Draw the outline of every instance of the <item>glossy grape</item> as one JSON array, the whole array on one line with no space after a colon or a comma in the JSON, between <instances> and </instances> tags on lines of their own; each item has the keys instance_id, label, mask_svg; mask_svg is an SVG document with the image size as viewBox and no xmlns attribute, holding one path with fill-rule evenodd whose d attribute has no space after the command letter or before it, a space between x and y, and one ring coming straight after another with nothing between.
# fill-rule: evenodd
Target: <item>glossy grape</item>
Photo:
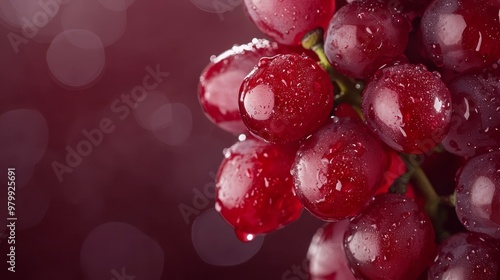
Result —
<instances>
[{"instance_id":1,"label":"glossy grape","mask_svg":"<svg viewBox=\"0 0 500 280\"><path fill-rule=\"evenodd\" d=\"M298 151L292 171L295 181L295 187L298 196L305 208L318 217L325 220L334 221L352 217L359 213L372 196L388 165L386 153L378 141L361 122L348 118L333 118L311 136L305 140Z\"/></svg>"},{"instance_id":2,"label":"glossy grape","mask_svg":"<svg viewBox=\"0 0 500 280\"><path fill-rule=\"evenodd\" d=\"M272 56L285 51L284 48L280 47L276 44L264 39L255 39L250 43L234 47L215 57L211 58L211 62L206 67L201 74L198 89L200 103L206 116L214 123L226 130L235 134L244 133L247 129L242 120L239 112L238 101L238 95L241 84L243 80L257 64L260 58L267 56Z\"/></svg>"},{"instance_id":3,"label":"glossy grape","mask_svg":"<svg viewBox=\"0 0 500 280\"><path fill-rule=\"evenodd\" d=\"M436 65L437 66L461 72L488 67L500 59L500 26L499 17L500 1L496 0L436 0L431 3L424 13L422 18L421 25L424 43L426 50Z\"/></svg>"},{"instance_id":4,"label":"glossy grape","mask_svg":"<svg viewBox=\"0 0 500 280\"><path fill-rule=\"evenodd\" d=\"M399 12L404 14L411 19L421 15L425 9L432 0L375 0L383 3L388 6L389 9L394 12ZM348 3L354 2L358 0L347 0Z\"/></svg>"},{"instance_id":5,"label":"glossy grape","mask_svg":"<svg viewBox=\"0 0 500 280\"><path fill-rule=\"evenodd\" d=\"M432 149L443 140L448 130L451 114L451 95L446 86L435 74L428 71L420 65L403 64L381 69L370 81L366 86L363 93L362 110L369 127L389 146L397 151L415 154L424 153Z\"/></svg>"},{"instance_id":6,"label":"glossy grape","mask_svg":"<svg viewBox=\"0 0 500 280\"><path fill-rule=\"evenodd\" d=\"M268 36L279 43L287 45L295 45L300 44L303 36L310 31L319 28L325 29L335 10L335 0L311 0L307 1L295 0L244 0L243 2L248 15L259 29Z\"/></svg>"},{"instance_id":7,"label":"glossy grape","mask_svg":"<svg viewBox=\"0 0 500 280\"><path fill-rule=\"evenodd\" d=\"M216 180L216 208L227 222L233 226L240 236L247 234L263 234L279 228L297 219L300 215L302 207L294 192L293 185L293 179L290 173L290 169L297 149L296 145L288 146L279 146L266 143L253 138L249 138L243 141L238 142L223 152L225 157L220 166Z\"/></svg>"},{"instance_id":8,"label":"glossy grape","mask_svg":"<svg viewBox=\"0 0 500 280\"><path fill-rule=\"evenodd\" d=\"M307 57L293 54L280 55L270 58L262 58L255 69L245 78L240 89L239 106L243 122L253 134L268 142L275 143L284 143L297 141L309 135L328 119L333 106L333 86L327 73L314 61Z\"/></svg>"},{"instance_id":9,"label":"glossy grape","mask_svg":"<svg viewBox=\"0 0 500 280\"><path fill-rule=\"evenodd\" d=\"M336 70L350 77L365 79L369 78L379 68L402 56L407 44L408 36L411 26L408 20L401 14L392 12L385 3L374 1L355 1L344 6L336 12L331 21L326 34L325 43L325 54Z\"/></svg>"},{"instance_id":10,"label":"glossy grape","mask_svg":"<svg viewBox=\"0 0 500 280\"><path fill-rule=\"evenodd\" d=\"M311 280L353 280L357 279L353 275L348 266L343 245L343 239L346 228L349 224L349 220L342 220L334 223L328 223L317 231L312 240L307 253L307 257L309 260L309 272L311 276Z\"/></svg>"},{"instance_id":11,"label":"glossy grape","mask_svg":"<svg viewBox=\"0 0 500 280\"><path fill-rule=\"evenodd\" d=\"M427 280L467 279L492 280L496 280L500 279L500 250L497 243L485 235L474 233L459 233L450 237L443 242L438 249L438 252L432 264L430 265Z\"/></svg>"},{"instance_id":12,"label":"glossy grape","mask_svg":"<svg viewBox=\"0 0 500 280\"><path fill-rule=\"evenodd\" d=\"M447 151L460 156L468 158L478 154L493 150L500 150L500 77L491 75L466 75L453 80L449 85L450 92L452 93L452 114L450 130L443 142L443 146Z\"/></svg>"},{"instance_id":13,"label":"glossy grape","mask_svg":"<svg viewBox=\"0 0 500 280\"><path fill-rule=\"evenodd\" d=\"M381 0L388 5L391 10L400 12L405 14L411 19L422 15L422 14L432 0Z\"/></svg>"},{"instance_id":14,"label":"glossy grape","mask_svg":"<svg viewBox=\"0 0 500 280\"><path fill-rule=\"evenodd\" d=\"M398 194L382 194L376 196L373 200L360 214L352 220L345 233L344 240L345 251L350 266L359 279L410 280L417 279L431 261L434 254L434 231L429 218L419 208L413 200Z\"/></svg>"},{"instance_id":15,"label":"glossy grape","mask_svg":"<svg viewBox=\"0 0 500 280\"><path fill-rule=\"evenodd\" d=\"M487 154L481 155L470 159L465 165L457 182L456 195L456 211L460 220L468 230L487 234L495 238L500 239L500 152L492 152Z\"/></svg>"}]
</instances>

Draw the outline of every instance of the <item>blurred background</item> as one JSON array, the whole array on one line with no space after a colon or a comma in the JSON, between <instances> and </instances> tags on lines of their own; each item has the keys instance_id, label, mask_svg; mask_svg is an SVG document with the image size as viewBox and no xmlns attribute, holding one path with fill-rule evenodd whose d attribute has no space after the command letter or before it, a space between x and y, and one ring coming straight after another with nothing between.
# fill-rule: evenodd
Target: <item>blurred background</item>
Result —
<instances>
[{"instance_id":1,"label":"blurred background","mask_svg":"<svg viewBox=\"0 0 500 280\"><path fill-rule=\"evenodd\" d=\"M245 244L238 241L229 227L214 209L214 178L222 157L222 149L233 144L238 139L216 127L206 119L198 103L197 90L199 75L212 55L217 55L237 44L242 44L263 36L246 17L240 0L193 0L189 1L149 0L0 0L0 186L0 279L66 280L71 279L136 280L165 279L308 279L304 265L308 246L313 234L323 223L304 212L299 220L283 229ZM13 216L7 211L7 170L15 167L15 211ZM9 234L15 233L15 274L7 270L10 251ZM8 217L15 217L15 231L7 227Z\"/></svg>"}]
</instances>

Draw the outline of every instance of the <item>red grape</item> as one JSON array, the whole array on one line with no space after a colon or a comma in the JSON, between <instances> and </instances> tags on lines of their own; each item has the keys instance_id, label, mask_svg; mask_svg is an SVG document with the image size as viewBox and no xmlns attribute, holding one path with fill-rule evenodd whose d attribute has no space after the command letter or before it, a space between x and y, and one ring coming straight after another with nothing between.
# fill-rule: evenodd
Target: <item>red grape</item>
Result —
<instances>
[{"instance_id":1,"label":"red grape","mask_svg":"<svg viewBox=\"0 0 500 280\"><path fill-rule=\"evenodd\" d=\"M380 0L382 1L388 5L390 9L396 11L401 12L405 14L410 18L412 19L422 14L431 1L432 0Z\"/></svg>"},{"instance_id":2,"label":"red grape","mask_svg":"<svg viewBox=\"0 0 500 280\"><path fill-rule=\"evenodd\" d=\"M460 220L468 230L487 234L495 238L500 239L500 152L492 152L487 154L481 155L470 159L465 165L458 180L456 191L456 211Z\"/></svg>"},{"instance_id":3,"label":"red grape","mask_svg":"<svg viewBox=\"0 0 500 280\"><path fill-rule=\"evenodd\" d=\"M370 204L355 218L351 222L346 231L344 239L345 252L350 266L356 277L364 279L373 279L396 280L403 279L408 280L417 279L431 261L434 254L434 231L430 220L419 208L413 200L398 194L382 194L376 196Z\"/></svg>"},{"instance_id":4,"label":"red grape","mask_svg":"<svg viewBox=\"0 0 500 280\"><path fill-rule=\"evenodd\" d=\"M424 43L426 50L430 55L436 66L454 70L460 72L488 67L500 59L500 26L499 17L500 1L496 0L436 0L431 3L423 14L421 25Z\"/></svg>"},{"instance_id":5,"label":"red grape","mask_svg":"<svg viewBox=\"0 0 500 280\"><path fill-rule=\"evenodd\" d=\"M297 219L300 215L302 207L294 192L293 185L293 178L289 172L297 149L296 145L272 145L253 138L250 138L235 144L224 151L225 157L219 169L216 180L216 208L228 223L235 228L240 238L245 234L260 234L269 232L279 228Z\"/></svg>"},{"instance_id":6,"label":"red grape","mask_svg":"<svg viewBox=\"0 0 500 280\"><path fill-rule=\"evenodd\" d=\"M428 272L428 280L467 279L496 280L500 279L500 250L495 241L490 239L485 235L474 233L459 233L450 237L443 242L438 249L438 253L434 261L430 266Z\"/></svg>"},{"instance_id":7,"label":"red grape","mask_svg":"<svg viewBox=\"0 0 500 280\"><path fill-rule=\"evenodd\" d=\"M426 70L424 66L403 64L381 69L370 81L366 86L363 93L362 110L369 127L389 146L397 151L416 154L423 153L431 150L442 141L447 132L451 116L451 95L444 83L433 73Z\"/></svg>"},{"instance_id":8,"label":"red grape","mask_svg":"<svg viewBox=\"0 0 500 280\"><path fill-rule=\"evenodd\" d=\"M500 112L500 77L481 75L466 75L453 80L449 85L450 92L452 93L452 114L450 130L443 142L443 146L447 151L460 156L469 158L477 154L483 153L493 149L500 150L500 119L498 116Z\"/></svg>"},{"instance_id":9,"label":"red grape","mask_svg":"<svg viewBox=\"0 0 500 280\"><path fill-rule=\"evenodd\" d=\"M216 208L227 222L234 227L239 239L245 241L280 228L296 220L304 208L320 219L331 222L317 231L310 245L308 253L310 277L317 280L384 279L392 280L441 279L500 279L500 17L500 0L243 0L245 10L255 25L277 43L262 40L234 48L215 59L204 71L200 80L200 101L207 116L221 127L234 133L246 133L250 138L227 148L216 179ZM435 236L441 239L451 236L436 253Z\"/></svg>"},{"instance_id":10,"label":"red grape","mask_svg":"<svg viewBox=\"0 0 500 280\"><path fill-rule=\"evenodd\" d=\"M276 44L263 39L255 39L250 43L239 46L235 46L216 57L212 58L210 62L203 71L201 75L198 90L200 103L206 115L209 119L220 127L230 132L237 134L246 132L247 128L243 123L239 112L238 101L238 95L240 86L243 80L257 64L260 58L267 56L273 56L286 50Z\"/></svg>"},{"instance_id":11,"label":"red grape","mask_svg":"<svg viewBox=\"0 0 500 280\"><path fill-rule=\"evenodd\" d=\"M352 217L358 214L372 196L387 167L387 156L380 143L370 133L364 124L350 118L332 118L325 125L304 141L299 150L291 173L294 175L296 192L304 207L318 217L325 220L334 221Z\"/></svg>"},{"instance_id":12,"label":"red grape","mask_svg":"<svg viewBox=\"0 0 500 280\"><path fill-rule=\"evenodd\" d=\"M389 9L396 12L400 12L406 14L412 19L417 16L421 15L431 0L374 0L379 1L384 3L384 4L388 5ZM347 0L348 4L357 0Z\"/></svg>"},{"instance_id":13,"label":"red grape","mask_svg":"<svg viewBox=\"0 0 500 280\"><path fill-rule=\"evenodd\" d=\"M284 143L297 141L309 135L324 123L329 116L333 106L333 86L327 73L314 61L307 57L293 54L280 55L270 58L262 58L255 69L246 77L241 86L239 101L240 112L244 123L253 134L271 143Z\"/></svg>"},{"instance_id":14,"label":"red grape","mask_svg":"<svg viewBox=\"0 0 500 280\"><path fill-rule=\"evenodd\" d=\"M335 10L335 0L311 0L307 1L293 0L244 0L243 3L250 18L261 31L279 43L289 45L295 45L300 44L303 36L310 31L317 28L321 28L325 29Z\"/></svg>"},{"instance_id":15,"label":"red grape","mask_svg":"<svg viewBox=\"0 0 500 280\"><path fill-rule=\"evenodd\" d=\"M342 220L334 223L328 223L317 231L312 240L308 250L307 256L309 260L309 270L312 280L354 280L356 279L348 267L343 245L343 239L346 228L349 224L349 220Z\"/></svg>"},{"instance_id":16,"label":"red grape","mask_svg":"<svg viewBox=\"0 0 500 280\"><path fill-rule=\"evenodd\" d=\"M402 56L407 44L408 36L411 26L407 19L401 14L390 11L387 5L381 2L375 1L356 1L344 6L335 13L329 25L325 40L325 53L328 59L336 70L350 77L365 79L371 76L378 69L383 65L390 64L393 60L398 59Z\"/></svg>"}]
</instances>

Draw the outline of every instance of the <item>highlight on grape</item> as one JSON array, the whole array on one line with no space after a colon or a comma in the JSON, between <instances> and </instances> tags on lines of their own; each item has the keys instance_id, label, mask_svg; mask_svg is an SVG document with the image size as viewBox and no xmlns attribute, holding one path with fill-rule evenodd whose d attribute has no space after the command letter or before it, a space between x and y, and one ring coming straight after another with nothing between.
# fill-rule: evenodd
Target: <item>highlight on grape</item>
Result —
<instances>
[{"instance_id":1,"label":"highlight on grape","mask_svg":"<svg viewBox=\"0 0 500 280\"><path fill-rule=\"evenodd\" d=\"M500 17L500 2L479 0L315 0L309 1L285 0L244 0L243 4L249 18L264 35L261 39L250 39L248 44L234 46L211 60L200 75L198 95L203 112L216 126L240 138L223 152L224 156L216 177L215 208L243 243L294 223L304 209L326 223L312 239L303 270L299 265L284 273L283 279L466 279L500 279L500 102Z\"/></svg>"}]
</instances>

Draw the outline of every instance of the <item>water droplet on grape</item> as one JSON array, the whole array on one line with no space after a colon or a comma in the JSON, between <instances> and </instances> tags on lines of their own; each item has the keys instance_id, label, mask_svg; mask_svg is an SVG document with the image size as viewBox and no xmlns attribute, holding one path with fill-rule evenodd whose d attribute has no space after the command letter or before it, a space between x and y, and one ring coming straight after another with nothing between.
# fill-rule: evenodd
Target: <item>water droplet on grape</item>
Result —
<instances>
[{"instance_id":1,"label":"water droplet on grape","mask_svg":"<svg viewBox=\"0 0 500 280\"><path fill-rule=\"evenodd\" d=\"M235 230L235 233L238 239L243 242L251 242L254 238L255 236L252 234L246 233L239 230Z\"/></svg>"}]
</instances>

